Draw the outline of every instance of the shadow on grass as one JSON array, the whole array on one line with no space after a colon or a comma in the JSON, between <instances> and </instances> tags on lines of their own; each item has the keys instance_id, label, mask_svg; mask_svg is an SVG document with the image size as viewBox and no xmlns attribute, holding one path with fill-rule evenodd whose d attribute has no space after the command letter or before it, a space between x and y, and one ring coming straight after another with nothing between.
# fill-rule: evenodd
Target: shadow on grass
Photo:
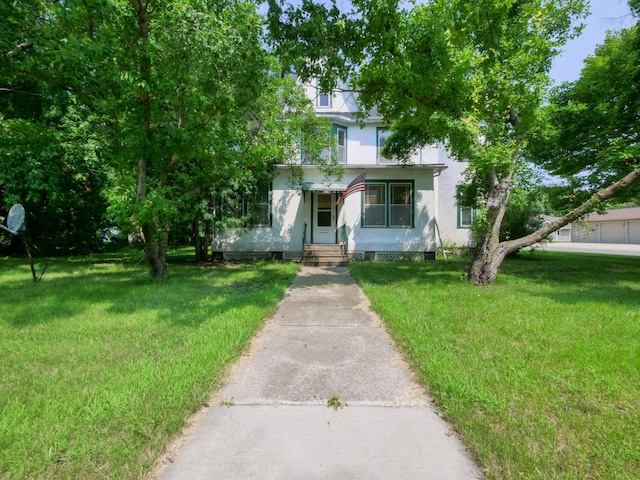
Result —
<instances>
[{"instance_id":1,"label":"shadow on grass","mask_svg":"<svg viewBox=\"0 0 640 480\"><path fill-rule=\"evenodd\" d=\"M507 286L513 288L519 284L531 294L544 296L560 303L573 303L591 301L636 307L640 307L640 257L559 252L523 252L519 256L505 260L500 269L497 280L489 287L475 287L468 282L466 272L470 260L457 258L447 262L395 263L352 263L349 268L360 282L390 287L401 284L414 286L417 292L428 294L428 288L484 288L495 289Z\"/></svg>"},{"instance_id":2,"label":"shadow on grass","mask_svg":"<svg viewBox=\"0 0 640 480\"><path fill-rule=\"evenodd\" d=\"M519 283L525 282L529 285L540 287L536 292L560 303L595 302L606 304L627 305L633 307L640 307L640 257L562 252L544 252L533 254L525 254L505 262L501 270L498 282Z\"/></svg>"},{"instance_id":3,"label":"shadow on grass","mask_svg":"<svg viewBox=\"0 0 640 480\"><path fill-rule=\"evenodd\" d=\"M15 327L20 327L62 320L97 311L106 315L124 316L142 313L160 322L169 322L187 327L195 327L217 315L234 310L240 311L249 307L261 307L272 304L279 299L292 278L292 274L283 269L265 264L242 265L231 267L197 267L194 262L175 261L170 267L170 278L166 281L150 281L147 276L146 266L135 262L118 262L118 256L107 255L99 258L88 257L57 260L46 279L36 284L26 278L22 281L15 281L18 275L22 279L22 266L10 265L5 261L3 267L10 268L14 266L20 270L10 275L0 272L0 308L3 312L1 321Z\"/></svg>"},{"instance_id":4,"label":"shadow on grass","mask_svg":"<svg viewBox=\"0 0 640 480\"><path fill-rule=\"evenodd\" d=\"M376 285L388 285L413 283L417 286L434 285L457 285L464 284L467 278L466 271L468 262L461 259L445 262L356 262L350 264L350 270L360 281Z\"/></svg>"}]
</instances>

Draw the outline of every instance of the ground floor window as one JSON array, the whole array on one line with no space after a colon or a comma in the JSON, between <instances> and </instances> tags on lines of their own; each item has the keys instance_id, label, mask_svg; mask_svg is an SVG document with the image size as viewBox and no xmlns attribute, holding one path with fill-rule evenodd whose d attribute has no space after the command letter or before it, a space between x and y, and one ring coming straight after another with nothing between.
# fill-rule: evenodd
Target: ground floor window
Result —
<instances>
[{"instance_id":1,"label":"ground floor window","mask_svg":"<svg viewBox=\"0 0 640 480\"><path fill-rule=\"evenodd\" d=\"M470 193L466 185L458 185L456 194L457 210L457 228L471 228L474 219L476 214L476 209L465 205L470 203L470 199L468 197Z\"/></svg>"},{"instance_id":2,"label":"ground floor window","mask_svg":"<svg viewBox=\"0 0 640 480\"><path fill-rule=\"evenodd\" d=\"M271 190L270 185L259 187L253 194L245 198L245 211L248 217L248 222L250 226L256 226L267 227L271 225Z\"/></svg>"},{"instance_id":3,"label":"ground floor window","mask_svg":"<svg viewBox=\"0 0 640 480\"><path fill-rule=\"evenodd\" d=\"M362 216L362 227L413 227L414 198L413 191L413 181L367 181L365 187Z\"/></svg>"},{"instance_id":4,"label":"ground floor window","mask_svg":"<svg viewBox=\"0 0 640 480\"><path fill-rule=\"evenodd\" d=\"M214 217L217 221L221 221L229 225L237 226L260 227L267 227L271 226L271 194L272 192L271 183L259 186L252 192L232 191L226 192L216 198L214 213Z\"/></svg>"},{"instance_id":5,"label":"ground floor window","mask_svg":"<svg viewBox=\"0 0 640 480\"><path fill-rule=\"evenodd\" d=\"M468 207L464 207L458 206L458 228L469 228L471 227L474 215L474 209Z\"/></svg>"}]
</instances>

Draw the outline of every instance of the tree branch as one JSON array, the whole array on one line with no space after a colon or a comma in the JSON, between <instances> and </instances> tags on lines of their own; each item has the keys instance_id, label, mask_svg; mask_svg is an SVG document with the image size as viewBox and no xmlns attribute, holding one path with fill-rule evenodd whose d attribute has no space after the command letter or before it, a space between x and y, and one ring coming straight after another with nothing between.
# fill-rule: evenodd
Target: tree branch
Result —
<instances>
[{"instance_id":1,"label":"tree branch","mask_svg":"<svg viewBox=\"0 0 640 480\"><path fill-rule=\"evenodd\" d=\"M506 247L507 255L520 249L538 242L542 240L551 233L592 211L597 204L612 197L619 192L627 188L632 184L640 179L640 167L619 180L595 193L585 202L573 210L562 217L552 222L529 235L519 239L503 242Z\"/></svg>"},{"instance_id":2,"label":"tree branch","mask_svg":"<svg viewBox=\"0 0 640 480\"><path fill-rule=\"evenodd\" d=\"M93 102L98 102L98 98L88 93L82 91L78 91L70 87L55 82L40 74L27 70L15 66L15 70L25 75L29 76L63 91L79 96L92 101Z\"/></svg>"},{"instance_id":3,"label":"tree branch","mask_svg":"<svg viewBox=\"0 0 640 480\"><path fill-rule=\"evenodd\" d=\"M5 60L7 60L12 56L16 55L20 52L23 52L32 46L33 45L29 41L25 41L25 42L18 44L15 49L4 53Z\"/></svg>"},{"instance_id":4,"label":"tree branch","mask_svg":"<svg viewBox=\"0 0 640 480\"><path fill-rule=\"evenodd\" d=\"M0 92L15 93L19 93L27 95L38 96L43 96L41 95L43 94L24 91L17 89L8 88L0 87Z\"/></svg>"}]
</instances>

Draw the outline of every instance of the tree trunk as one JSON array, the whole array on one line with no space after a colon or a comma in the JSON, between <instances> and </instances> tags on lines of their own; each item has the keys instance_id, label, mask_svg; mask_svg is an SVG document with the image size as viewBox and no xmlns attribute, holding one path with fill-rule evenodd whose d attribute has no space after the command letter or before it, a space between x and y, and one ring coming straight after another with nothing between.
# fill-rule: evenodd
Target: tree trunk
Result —
<instances>
[{"instance_id":1,"label":"tree trunk","mask_svg":"<svg viewBox=\"0 0 640 480\"><path fill-rule=\"evenodd\" d=\"M165 228L161 234L161 239L159 243L159 248L156 248L155 241L154 228L147 225L142 227L142 231L145 245L144 250L145 256L149 265L149 275L151 279L167 279L167 273L166 256L168 244L168 233Z\"/></svg>"},{"instance_id":2,"label":"tree trunk","mask_svg":"<svg viewBox=\"0 0 640 480\"><path fill-rule=\"evenodd\" d=\"M200 236L200 224L199 219L197 215L193 222L193 226L192 228L194 239L195 254L195 258L196 262L201 263L207 260L202 258L202 240Z\"/></svg>"},{"instance_id":3,"label":"tree trunk","mask_svg":"<svg viewBox=\"0 0 640 480\"><path fill-rule=\"evenodd\" d=\"M640 168L633 171L620 180L598 191L591 198L575 209L557 220L541 228L528 236L513 240L502 242L498 242L499 227L491 229L491 226L495 227L497 222L490 223L489 231L479 245L470 268L469 275L470 280L476 285L488 285L496 279L499 268L506 256L523 248L541 241L553 232L592 211L596 205L610 198L640 179ZM492 190L487 204L488 208L490 204L495 205L495 201L499 195ZM492 217L489 210L489 218L497 218L501 220L500 215Z\"/></svg>"},{"instance_id":4,"label":"tree trunk","mask_svg":"<svg viewBox=\"0 0 640 480\"><path fill-rule=\"evenodd\" d=\"M148 1L138 0L130 0L136 12L137 21L140 34L139 48L140 52L140 74L143 81L139 98L142 115L142 123L141 127L147 142L145 149L149 148L152 142L151 117L151 99L148 89L151 84L151 60L147 48L149 29L147 14ZM166 253L168 246L168 231L165 227L161 232L161 238L156 248L155 225L146 224L142 226L142 231L145 245L144 250L146 258L149 264L149 274L151 279L167 279ZM145 151L138 162L136 200L141 203L146 197L148 170L152 164L148 151Z\"/></svg>"},{"instance_id":5,"label":"tree trunk","mask_svg":"<svg viewBox=\"0 0 640 480\"><path fill-rule=\"evenodd\" d=\"M213 222L209 220L205 223L204 246L203 244L205 262L208 261L208 254L209 246L211 246L211 243L213 231Z\"/></svg>"},{"instance_id":6,"label":"tree trunk","mask_svg":"<svg viewBox=\"0 0 640 480\"><path fill-rule=\"evenodd\" d=\"M500 228L504 217L509 196L509 189L513 174L508 174L504 179L499 180L495 172L490 172L491 186L486 204L487 214L487 223L485 232L479 242L469 273L469 279L476 285L487 285L493 282L497 276L498 270L507 253L503 246L499 241Z\"/></svg>"},{"instance_id":7,"label":"tree trunk","mask_svg":"<svg viewBox=\"0 0 640 480\"><path fill-rule=\"evenodd\" d=\"M476 285L481 286L490 284L496 279L499 268L507 254L507 250L503 243L493 242L487 237L481 246L479 246L472 263L469 272L469 279Z\"/></svg>"}]
</instances>

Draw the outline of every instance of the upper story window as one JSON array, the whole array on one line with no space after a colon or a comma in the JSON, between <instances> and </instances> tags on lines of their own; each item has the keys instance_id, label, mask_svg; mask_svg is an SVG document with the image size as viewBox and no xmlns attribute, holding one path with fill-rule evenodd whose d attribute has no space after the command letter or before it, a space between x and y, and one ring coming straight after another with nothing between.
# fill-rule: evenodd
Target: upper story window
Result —
<instances>
[{"instance_id":1,"label":"upper story window","mask_svg":"<svg viewBox=\"0 0 640 480\"><path fill-rule=\"evenodd\" d=\"M398 159L384 157L381 153L382 149L385 145L387 140L391 133L389 129L383 128L377 128L377 164L396 164Z\"/></svg>"},{"instance_id":2,"label":"upper story window","mask_svg":"<svg viewBox=\"0 0 640 480\"><path fill-rule=\"evenodd\" d=\"M332 96L331 92L322 92L318 78L316 81L316 89L318 93L316 99L316 107L321 108L332 108Z\"/></svg>"},{"instance_id":3,"label":"upper story window","mask_svg":"<svg viewBox=\"0 0 640 480\"><path fill-rule=\"evenodd\" d=\"M347 127L335 124L333 124L331 142L327 147L320 152L319 159L327 162L331 160L333 155L335 155L336 161L341 164L347 164ZM318 159L313 157L302 148L301 151L301 163L307 165L316 164Z\"/></svg>"},{"instance_id":4,"label":"upper story window","mask_svg":"<svg viewBox=\"0 0 640 480\"><path fill-rule=\"evenodd\" d=\"M336 151L337 159L338 163L343 164L347 164L347 127L342 126L334 124L333 127L334 138L336 146Z\"/></svg>"}]
</instances>

